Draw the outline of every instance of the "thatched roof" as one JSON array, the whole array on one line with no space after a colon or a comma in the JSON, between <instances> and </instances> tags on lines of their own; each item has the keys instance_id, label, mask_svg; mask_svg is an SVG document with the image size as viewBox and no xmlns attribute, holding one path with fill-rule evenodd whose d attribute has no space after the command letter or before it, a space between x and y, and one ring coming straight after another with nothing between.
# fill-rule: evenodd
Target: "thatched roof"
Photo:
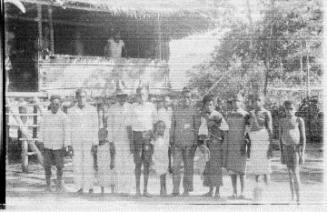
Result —
<instances>
[{"instance_id":1,"label":"thatched roof","mask_svg":"<svg viewBox=\"0 0 327 212\"><path fill-rule=\"evenodd\" d=\"M88 24L92 26L101 26L106 28L109 23L113 21L120 22L120 25L123 26L123 22L128 20L135 25L137 22L141 26L149 26L157 28L159 18L160 20L161 30L164 34L168 35L170 39L179 39L197 32L202 32L207 30L214 25L214 21L211 15L217 12L212 6L201 3L203 0L153 0L21 0L26 7L27 12L21 16L35 17L36 9L35 4L50 6L54 8L53 17L54 21L60 21L64 23L66 21Z\"/></svg>"},{"instance_id":2,"label":"thatched roof","mask_svg":"<svg viewBox=\"0 0 327 212\"><path fill-rule=\"evenodd\" d=\"M187 13L201 14L204 15L209 13L213 10L212 4L206 4L204 0L164 0L166 1L158 0L20 0L23 2L40 4L47 5L60 6L66 8L92 10L102 11L114 13L124 13L130 15L141 15L139 16L158 14L165 16Z\"/></svg>"}]
</instances>

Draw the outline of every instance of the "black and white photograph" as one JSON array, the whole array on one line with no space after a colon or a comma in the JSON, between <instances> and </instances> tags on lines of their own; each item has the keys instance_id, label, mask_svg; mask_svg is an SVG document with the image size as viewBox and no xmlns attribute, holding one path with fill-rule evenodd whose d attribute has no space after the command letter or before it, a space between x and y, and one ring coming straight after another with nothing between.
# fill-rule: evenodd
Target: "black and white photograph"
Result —
<instances>
[{"instance_id":1,"label":"black and white photograph","mask_svg":"<svg viewBox=\"0 0 327 212\"><path fill-rule=\"evenodd\" d=\"M326 63L324 56L324 21L325 2L321 0L5 0L0 2L2 10L1 51L2 81L1 139L2 207L7 210L32 211L173 211L228 210L232 211L253 210L271 210L288 211L306 209L319 211L327 206L324 151L324 70Z\"/></svg>"}]
</instances>

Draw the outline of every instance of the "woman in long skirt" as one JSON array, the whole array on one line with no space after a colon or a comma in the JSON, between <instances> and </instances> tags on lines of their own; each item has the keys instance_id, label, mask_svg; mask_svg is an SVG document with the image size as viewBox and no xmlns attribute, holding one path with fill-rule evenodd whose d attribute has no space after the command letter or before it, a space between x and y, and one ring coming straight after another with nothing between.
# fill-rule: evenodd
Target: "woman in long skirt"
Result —
<instances>
[{"instance_id":1,"label":"woman in long skirt","mask_svg":"<svg viewBox=\"0 0 327 212\"><path fill-rule=\"evenodd\" d=\"M254 105L255 109L250 112L250 130L249 135L251 142L251 155L249 163L251 164L250 172L254 174L257 184L259 181L259 177L264 175L264 180L267 185L268 181L270 172L270 160L272 153L272 147L271 143L272 139L272 120L270 112L264 108L264 95L257 95L251 100Z\"/></svg>"},{"instance_id":2,"label":"woman in long skirt","mask_svg":"<svg viewBox=\"0 0 327 212\"><path fill-rule=\"evenodd\" d=\"M224 130L228 130L228 126L222 115L213 108L215 108L214 99L210 96L204 96L203 102L204 108L202 114L202 120L206 121L208 128L208 132L209 132L207 144L210 152L210 156L209 160L206 165L204 172L204 180L203 185L209 187L209 192L203 195L207 197L212 197L214 188L216 188L215 195L216 198L220 198L219 189L223 185L222 170L224 158L223 151L224 134Z\"/></svg>"},{"instance_id":3,"label":"woman in long skirt","mask_svg":"<svg viewBox=\"0 0 327 212\"><path fill-rule=\"evenodd\" d=\"M247 147L246 149L247 144L245 138L246 132L246 128L249 123L249 115L246 111L241 108L242 100L238 95L236 98L232 99L233 110L228 113L227 117L227 121L229 128L226 144L226 156L225 167L228 171L231 177L233 189L233 193L232 198L235 199L237 198L237 175L240 179L241 191L240 199L244 199L243 190L244 192L244 180L246 168L247 158Z\"/></svg>"}]
</instances>

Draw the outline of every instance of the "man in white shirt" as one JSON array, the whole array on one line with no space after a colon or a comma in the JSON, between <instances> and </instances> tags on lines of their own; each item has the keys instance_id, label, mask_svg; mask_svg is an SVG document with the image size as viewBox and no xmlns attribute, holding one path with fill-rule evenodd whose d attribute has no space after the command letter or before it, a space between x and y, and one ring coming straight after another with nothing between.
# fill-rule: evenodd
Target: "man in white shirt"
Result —
<instances>
[{"instance_id":1,"label":"man in white shirt","mask_svg":"<svg viewBox=\"0 0 327 212\"><path fill-rule=\"evenodd\" d=\"M71 135L72 145L74 152L73 158L73 162L74 182L79 189L77 193L83 193L84 189L89 190L89 193L93 193L93 186L95 178L94 158L93 155L96 151L99 142L98 137L98 129L99 131L98 122L98 116L96 108L92 106L87 103L87 98L86 91L82 89L78 89L76 92L77 105L76 105L68 110L68 117L70 118L71 126Z\"/></svg>"},{"instance_id":2,"label":"man in white shirt","mask_svg":"<svg viewBox=\"0 0 327 212\"><path fill-rule=\"evenodd\" d=\"M107 122L108 135L108 139L115 147L116 152L115 165L115 169L118 175L116 185L116 192L121 193L129 194L132 192L131 188L133 187L131 184L134 178L133 175L133 171L134 167L133 162L133 155L130 150L129 133L131 133L130 128L130 104L126 102L128 95L121 90L122 89L117 89L116 94L117 102L110 107L108 111Z\"/></svg>"},{"instance_id":3,"label":"man in white shirt","mask_svg":"<svg viewBox=\"0 0 327 212\"><path fill-rule=\"evenodd\" d=\"M135 169L136 189L136 195L139 196L141 195L140 190L140 184L141 168L143 163L144 185L143 195L147 197L152 197L147 191L147 186L149 175L149 168L151 160L151 153L152 151L150 143L150 135L154 125L157 120L156 114L157 114L155 106L151 103L147 101L147 96L145 92L142 88L137 88L136 93L136 103L132 104L131 118L132 138L130 138L131 144L131 151L134 156Z\"/></svg>"},{"instance_id":4,"label":"man in white shirt","mask_svg":"<svg viewBox=\"0 0 327 212\"><path fill-rule=\"evenodd\" d=\"M50 99L51 103L50 106L50 110L44 112L42 117L40 129L40 141L44 143L44 165L46 180L47 187L46 191L51 191L51 168L52 164L55 164L57 171L57 191L63 191L62 179L64 163L65 147L69 147L70 143L69 123L66 115L60 109L60 104L61 100L59 96L52 96Z\"/></svg>"}]
</instances>

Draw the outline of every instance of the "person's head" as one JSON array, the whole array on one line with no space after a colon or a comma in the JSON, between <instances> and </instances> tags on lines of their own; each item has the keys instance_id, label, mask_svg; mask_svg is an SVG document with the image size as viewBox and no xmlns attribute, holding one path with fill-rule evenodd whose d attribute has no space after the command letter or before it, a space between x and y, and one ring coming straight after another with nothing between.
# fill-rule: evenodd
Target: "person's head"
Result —
<instances>
[{"instance_id":1,"label":"person's head","mask_svg":"<svg viewBox=\"0 0 327 212\"><path fill-rule=\"evenodd\" d=\"M85 106L87 99L87 94L85 90L83 89L78 89L75 94L77 101L79 107L81 107Z\"/></svg>"},{"instance_id":2,"label":"person's head","mask_svg":"<svg viewBox=\"0 0 327 212\"><path fill-rule=\"evenodd\" d=\"M127 94L121 93L120 93L116 95L117 100L120 105L124 105L125 101L126 103L127 98Z\"/></svg>"},{"instance_id":3,"label":"person's head","mask_svg":"<svg viewBox=\"0 0 327 212\"><path fill-rule=\"evenodd\" d=\"M162 136L163 136L166 128L165 122L161 120L157 121L154 127L154 131L157 135Z\"/></svg>"},{"instance_id":4,"label":"person's head","mask_svg":"<svg viewBox=\"0 0 327 212\"><path fill-rule=\"evenodd\" d=\"M147 101L148 96L145 90L146 89L141 88L143 87L138 87L136 90L136 103L137 101L140 105L141 104L146 101Z\"/></svg>"},{"instance_id":5,"label":"person's head","mask_svg":"<svg viewBox=\"0 0 327 212\"><path fill-rule=\"evenodd\" d=\"M236 110L240 109L242 106L243 101L241 97L241 96L238 95L234 97L233 102L233 109Z\"/></svg>"},{"instance_id":6,"label":"person's head","mask_svg":"<svg viewBox=\"0 0 327 212\"><path fill-rule=\"evenodd\" d=\"M52 95L50 98L50 109L53 114L55 114L59 111L61 104L61 97L58 95Z\"/></svg>"},{"instance_id":7,"label":"person's head","mask_svg":"<svg viewBox=\"0 0 327 212\"><path fill-rule=\"evenodd\" d=\"M81 38L81 34L80 31L76 31L75 35L75 39L79 40Z\"/></svg>"},{"instance_id":8,"label":"person's head","mask_svg":"<svg viewBox=\"0 0 327 212\"><path fill-rule=\"evenodd\" d=\"M167 105L165 97L158 97L157 101L157 105L158 109L165 108L167 107Z\"/></svg>"},{"instance_id":9,"label":"person's head","mask_svg":"<svg viewBox=\"0 0 327 212\"><path fill-rule=\"evenodd\" d=\"M116 31L113 36L113 38L116 42L120 40L121 39L120 32L118 31Z\"/></svg>"},{"instance_id":10,"label":"person's head","mask_svg":"<svg viewBox=\"0 0 327 212\"><path fill-rule=\"evenodd\" d=\"M44 29L44 36L49 36L50 32L50 30L48 26L45 26Z\"/></svg>"},{"instance_id":11,"label":"person's head","mask_svg":"<svg viewBox=\"0 0 327 212\"><path fill-rule=\"evenodd\" d=\"M206 95L203 99L203 107L205 111L205 112L209 112L210 113L214 111L215 109L215 105L213 97L210 95Z\"/></svg>"},{"instance_id":12,"label":"person's head","mask_svg":"<svg viewBox=\"0 0 327 212\"><path fill-rule=\"evenodd\" d=\"M295 104L291 101L288 100L284 102L284 105L286 116L294 116L296 112Z\"/></svg>"},{"instance_id":13,"label":"person's head","mask_svg":"<svg viewBox=\"0 0 327 212\"><path fill-rule=\"evenodd\" d=\"M23 105L24 106L19 106L19 108L18 109L20 114L26 114L28 112L27 107ZM28 116L25 115L21 116L21 119L23 123L26 123L27 121L27 117Z\"/></svg>"},{"instance_id":14,"label":"person's head","mask_svg":"<svg viewBox=\"0 0 327 212\"><path fill-rule=\"evenodd\" d=\"M182 91L182 97L181 101L183 106L189 106L191 103L191 92L188 88L184 87Z\"/></svg>"},{"instance_id":15,"label":"person's head","mask_svg":"<svg viewBox=\"0 0 327 212\"><path fill-rule=\"evenodd\" d=\"M108 138L108 132L106 128L101 128L100 130L99 128L98 134L99 144L101 145L107 142L108 141L107 136Z\"/></svg>"},{"instance_id":16,"label":"person's head","mask_svg":"<svg viewBox=\"0 0 327 212\"><path fill-rule=\"evenodd\" d=\"M256 94L258 95L254 95L252 101L252 105L253 103L254 108L259 109L263 107L265 102L265 96L262 94Z\"/></svg>"}]
</instances>

